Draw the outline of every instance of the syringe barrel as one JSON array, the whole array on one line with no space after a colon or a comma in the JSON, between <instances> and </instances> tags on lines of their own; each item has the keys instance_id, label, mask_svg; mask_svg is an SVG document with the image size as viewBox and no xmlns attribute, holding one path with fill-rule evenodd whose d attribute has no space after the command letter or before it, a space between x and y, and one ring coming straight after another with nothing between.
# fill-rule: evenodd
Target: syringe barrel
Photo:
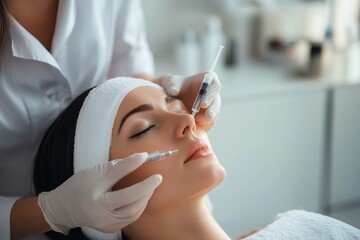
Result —
<instances>
[{"instance_id":1,"label":"syringe barrel","mask_svg":"<svg viewBox=\"0 0 360 240\"><path fill-rule=\"evenodd\" d=\"M171 155L178 152L178 149L174 149L176 150L166 151L161 151L163 152L157 151L153 152L148 154L148 157L146 161L144 162L147 163L155 161L161 160L168 156L169 155Z\"/></svg>"},{"instance_id":2,"label":"syringe barrel","mask_svg":"<svg viewBox=\"0 0 360 240\"><path fill-rule=\"evenodd\" d=\"M207 92L207 88L209 84L205 82L203 82L200 89L198 94L195 100L192 108L192 112L195 113L199 112L201 105L204 99Z\"/></svg>"},{"instance_id":3,"label":"syringe barrel","mask_svg":"<svg viewBox=\"0 0 360 240\"><path fill-rule=\"evenodd\" d=\"M205 96L207 91L207 89L209 85L209 83L205 82L203 82L199 91L199 94L197 95L201 96Z\"/></svg>"},{"instance_id":4,"label":"syringe barrel","mask_svg":"<svg viewBox=\"0 0 360 240\"><path fill-rule=\"evenodd\" d=\"M163 158L163 153L162 153L158 151L154 152L148 154L148 158L147 158L146 162L150 162L152 161L161 159L162 156Z\"/></svg>"}]
</instances>

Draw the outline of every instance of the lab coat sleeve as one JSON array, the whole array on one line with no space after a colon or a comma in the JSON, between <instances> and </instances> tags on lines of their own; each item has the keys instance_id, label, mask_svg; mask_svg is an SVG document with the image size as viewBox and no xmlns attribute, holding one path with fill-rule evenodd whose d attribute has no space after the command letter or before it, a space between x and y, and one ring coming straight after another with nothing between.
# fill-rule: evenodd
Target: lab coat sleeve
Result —
<instances>
[{"instance_id":1,"label":"lab coat sleeve","mask_svg":"<svg viewBox=\"0 0 360 240\"><path fill-rule=\"evenodd\" d=\"M14 204L20 197L6 197L0 196L0 231L1 239L6 240L11 240L10 223L10 215L12 207Z\"/></svg>"},{"instance_id":2,"label":"lab coat sleeve","mask_svg":"<svg viewBox=\"0 0 360 240\"><path fill-rule=\"evenodd\" d=\"M146 74L150 76L154 74L154 61L146 37L146 33L143 13L140 2L139 0L133 0L131 1L124 1L118 12L116 24L116 29L112 59L108 74L108 78L112 78L118 76L126 76L138 74Z\"/></svg>"}]
</instances>

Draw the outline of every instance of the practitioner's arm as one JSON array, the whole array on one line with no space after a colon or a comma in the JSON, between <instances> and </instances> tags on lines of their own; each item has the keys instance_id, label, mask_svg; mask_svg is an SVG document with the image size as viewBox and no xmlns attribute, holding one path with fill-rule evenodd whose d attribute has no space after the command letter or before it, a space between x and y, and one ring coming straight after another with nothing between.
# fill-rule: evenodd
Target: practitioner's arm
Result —
<instances>
[{"instance_id":1,"label":"practitioner's arm","mask_svg":"<svg viewBox=\"0 0 360 240\"><path fill-rule=\"evenodd\" d=\"M20 239L29 236L46 232L51 230L50 226L46 221L42 212L38 204L38 197L28 197L26 198L22 198L17 200L13 206L11 212L10 218L11 230L11 239Z\"/></svg>"},{"instance_id":2,"label":"practitioner's arm","mask_svg":"<svg viewBox=\"0 0 360 240\"><path fill-rule=\"evenodd\" d=\"M247 233L236 238L235 240L241 240L246 238L260 231L262 228L258 228L256 229L255 229Z\"/></svg>"}]
</instances>

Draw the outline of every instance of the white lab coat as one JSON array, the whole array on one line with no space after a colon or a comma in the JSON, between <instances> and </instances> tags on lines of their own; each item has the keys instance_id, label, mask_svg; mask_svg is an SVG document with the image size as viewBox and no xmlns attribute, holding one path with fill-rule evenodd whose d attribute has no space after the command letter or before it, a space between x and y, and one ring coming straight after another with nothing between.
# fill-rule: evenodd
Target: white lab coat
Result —
<instances>
[{"instance_id":1,"label":"white lab coat","mask_svg":"<svg viewBox=\"0 0 360 240\"><path fill-rule=\"evenodd\" d=\"M34 195L32 180L33 161L43 134L50 124L58 115L77 95L90 87L115 76L138 74L153 74L153 59L148 47L146 39L142 12L139 1L131 0L60 0L55 32L50 53L28 32L13 18L10 19L10 36L0 71L0 239L5 240L10 239L10 210L17 197ZM40 239L44 237L38 236L32 239Z\"/></svg>"}]
</instances>

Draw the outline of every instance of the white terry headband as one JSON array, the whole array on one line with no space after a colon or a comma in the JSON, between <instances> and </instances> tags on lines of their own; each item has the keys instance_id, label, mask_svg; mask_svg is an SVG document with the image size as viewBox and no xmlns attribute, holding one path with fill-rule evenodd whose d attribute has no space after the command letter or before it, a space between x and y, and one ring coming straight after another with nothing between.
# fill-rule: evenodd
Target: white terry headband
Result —
<instances>
[{"instance_id":1,"label":"white terry headband","mask_svg":"<svg viewBox=\"0 0 360 240\"><path fill-rule=\"evenodd\" d=\"M128 93L136 88L146 86L161 88L160 86L149 81L127 77L119 77L105 81L90 91L83 104L78 117L76 126L74 146L74 174L83 169L94 166L100 163L108 161L111 142L111 137L114 121L120 105L122 101ZM103 240L110 240L121 239L121 233L107 234L88 227L81 227L84 234L90 239Z\"/></svg>"},{"instance_id":2,"label":"white terry headband","mask_svg":"<svg viewBox=\"0 0 360 240\"><path fill-rule=\"evenodd\" d=\"M125 96L131 91L138 87L149 86L157 88L161 88L160 86L149 81L127 77L118 77L105 81L90 91L83 104L78 117L76 126L74 148L74 172L76 173L83 169L94 166L98 164L109 160L109 154L113 124L120 105Z\"/></svg>"}]
</instances>

